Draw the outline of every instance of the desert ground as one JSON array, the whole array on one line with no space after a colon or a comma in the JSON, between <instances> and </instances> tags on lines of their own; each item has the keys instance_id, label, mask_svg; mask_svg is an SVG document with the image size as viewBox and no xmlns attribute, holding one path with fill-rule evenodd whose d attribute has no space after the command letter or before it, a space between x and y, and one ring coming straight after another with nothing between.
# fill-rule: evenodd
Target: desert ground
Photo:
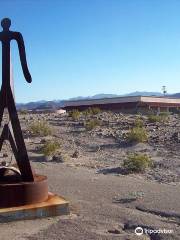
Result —
<instances>
[{"instance_id":1,"label":"desert ground","mask_svg":"<svg viewBox=\"0 0 180 240\"><path fill-rule=\"evenodd\" d=\"M73 118L67 114L61 115L54 113L39 114L21 113L20 119L27 148L31 163L36 172L47 175L50 191L64 197L70 201L70 215L50 218L4 223L0 223L0 239L4 240L15 239L21 240L25 239L34 240L55 239L62 240L108 240L113 239L132 240L136 239L169 240L180 239L180 124L180 115L176 114L166 116L162 121L151 119L146 115L105 112L94 114L82 114ZM135 153L148 155L153 164L140 172L128 172L123 163L128 156ZM143 128L147 134L147 139L143 141L132 141L128 140L128 134L134 127ZM59 142L58 150L50 157L45 157L41 150L44 144L49 141ZM45 121L51 130L46 136L35 134L32 130L32 124ZM149 230L167 229L172 233L150 234L145 234L138 236L133 232L137 226ZM88 124L91 120L98 120L91 128ZM11 154L5 146L7 160ZM0 155L0 162L5 160L4 156Z\"/></svg>"}]
</instances>

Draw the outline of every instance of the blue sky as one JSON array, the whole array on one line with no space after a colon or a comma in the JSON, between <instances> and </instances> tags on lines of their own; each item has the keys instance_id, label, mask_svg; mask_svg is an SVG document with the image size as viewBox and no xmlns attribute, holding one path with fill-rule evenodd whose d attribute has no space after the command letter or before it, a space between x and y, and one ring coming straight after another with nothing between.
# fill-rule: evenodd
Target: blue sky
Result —
<instances>
[{"instance_id":1,"label":"blue sky","mask_svg":"<svg viewBox=\"0 0 180 240\"><path fill-rule=\"evenodd\" d=\"M14 72L16 102L24 102L40 100L66 99L71 97L80 96L88 96L100 93L107 93L122 94L135 91L161 91L162 85L166 85L169 93L180 92L180 0L174 0L59 0L0 0L0 18L8 17L11 18L12 24L11 29L15 31L20 31L23 35L26 46L27 59L29 67L33 80L32 84L28 84L23 77L18 54L16 43L12 41L12 59Z\"/></svg>"}]
</instances>

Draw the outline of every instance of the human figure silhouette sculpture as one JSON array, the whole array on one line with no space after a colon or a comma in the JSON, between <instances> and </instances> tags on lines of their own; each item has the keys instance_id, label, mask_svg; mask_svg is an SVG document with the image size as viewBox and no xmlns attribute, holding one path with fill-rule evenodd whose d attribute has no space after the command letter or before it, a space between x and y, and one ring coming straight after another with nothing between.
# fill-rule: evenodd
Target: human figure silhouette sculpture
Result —
<instances>
[{"instance_id":1,"label":"human figure silhouette sculpture","mask_svg":"<svg viewBox=\"0 0 180 240\"><path fill-rule=\"evenodd\" d=\"M22 35L18 32L10 31L9 29L11 25L11 19L5 18L1 21L1 25L3 30L0 34L0 40L2 43L2 84L0 92L0 124L2 121L3 113L5 108L9 109L8 110L13 132L12 134L8 124L5 124L3 128L2 133L0 137L0 151L1 151L4 140L9 140L12 149L19 169L21 173L21 177L24 182L34 181L34 179L27 152L22 133L15 104L14 98L12 92L10 81L10 44L11 40L15 40L17 42L18 46L21 64L24 76L27 82L30 83L32 80L31 76L29 72L26 59L26 55L24 43Z\"/></svg>"}]
</instances>

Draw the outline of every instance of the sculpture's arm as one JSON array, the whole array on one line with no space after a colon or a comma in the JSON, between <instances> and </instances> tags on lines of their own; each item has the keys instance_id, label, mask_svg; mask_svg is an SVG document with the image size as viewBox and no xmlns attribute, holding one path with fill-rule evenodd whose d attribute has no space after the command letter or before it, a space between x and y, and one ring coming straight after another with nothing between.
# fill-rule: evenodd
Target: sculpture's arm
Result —
<instances>
[{"instance_id":1,"label":"sculpture's arm","mask_svg":"<svg viewBox=\"0 0 180 240\"><path fill-rule=\"evenodd\" d=\"M26 54L25 50L24 41L22 36L21 33L17 32L14 32L13 35L13 39L17 41L19 52L21 64L25 79L26 79L26 81L30 83L32 80L30 73L28 69L26 58Z\"/></svg>"}]
</instances>

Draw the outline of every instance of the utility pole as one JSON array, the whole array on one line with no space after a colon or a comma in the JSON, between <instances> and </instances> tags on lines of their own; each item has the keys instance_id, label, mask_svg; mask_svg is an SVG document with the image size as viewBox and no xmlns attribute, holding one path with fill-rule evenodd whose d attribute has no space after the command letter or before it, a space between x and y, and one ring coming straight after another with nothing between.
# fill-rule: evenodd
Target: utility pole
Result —
<instances>
[{"instance_id":1,"label":"utility pole","mask_svg":"<svg viewBox=\"0 0 180 240\"><path fill-rule=\"evenodd\" d=\"M167 93L166 86L162 86L162 90L164 97Z\"/></svg>"}]
</instances>

